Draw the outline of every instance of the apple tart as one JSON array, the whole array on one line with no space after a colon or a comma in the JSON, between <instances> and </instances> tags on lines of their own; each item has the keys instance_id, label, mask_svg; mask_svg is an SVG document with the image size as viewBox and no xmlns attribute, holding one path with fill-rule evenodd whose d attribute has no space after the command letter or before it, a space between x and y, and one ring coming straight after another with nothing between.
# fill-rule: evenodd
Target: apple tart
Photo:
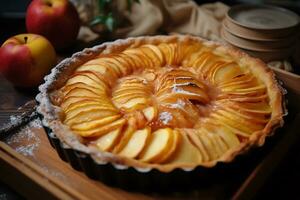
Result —
<instances>
[{"instance_id":1,"label":"apple tart","mask_svg":"<svg viewBox=\"0 0 300 200\"><path fill-rule=\"evenodd\" d=\"M161 172L169 172L177 168L191 170L198 166L207 167L213 167L219 162L230 162L237 155L247 151L250 147L263 145L265 137L273 133L275 129L283 125L283 118L285 111L281 86L277 82L272 71L260 60L252 58L236 49L221 44L190 36L156 36L148 37L131 38L103 44L90 49L86 49L65 60L52 70L52 73L45 78L46 82L40 86L40 93L37 97L39 104L38 111L43 117L43 124L66 146L89 155L97 163L108 163L120 167L133 167L139 170L156 169Z\"/></svg>"}]
</instances>

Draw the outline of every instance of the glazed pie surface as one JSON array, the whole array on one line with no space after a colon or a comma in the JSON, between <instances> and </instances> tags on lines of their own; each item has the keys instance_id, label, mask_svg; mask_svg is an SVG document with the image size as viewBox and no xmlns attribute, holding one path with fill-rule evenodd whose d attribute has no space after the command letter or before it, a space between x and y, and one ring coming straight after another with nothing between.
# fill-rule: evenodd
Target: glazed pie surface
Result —
<instances>
[{"instance_id":1,"label":"glazed pie surface","mask_svg":"<svg viewBox=\"0 0 300 200\"><path fill-rule=\"evenodd\" d=\"M256 145L262 145L266 136L270 134L283 123L282 117L284 113L282 101L282 94L273 74L263 63L229 47L189 36L160 36L156 37L132 38L102 45L78 61L74 62L76 66L67 72L69 75L44 94L49 100L48 108L55 108L56 120L48 120L49 125L55 121L54 133L71 147L80 149L91 154L96 161L141 168L153 167L163 171L169 171L176 168L193 168L200 165L210 167L220 161L227 162L232 160L236 155L245 151L250 147ZM64 127L64 132L55 127Z\"/></svg>"}]
</instances>

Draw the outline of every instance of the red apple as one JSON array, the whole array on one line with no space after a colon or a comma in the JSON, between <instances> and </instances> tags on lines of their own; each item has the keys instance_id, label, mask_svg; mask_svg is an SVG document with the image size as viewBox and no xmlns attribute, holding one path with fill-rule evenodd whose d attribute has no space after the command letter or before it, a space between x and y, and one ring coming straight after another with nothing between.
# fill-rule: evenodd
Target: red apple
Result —
<instances>
[{"instance_id":1,"label":"red apple","mask_svg":"<svg viewBox=\"0 0 300 200\"><path fill-rule=\"evenodd\" d=\"M50 42L44 37L39 35L33 34L20 34L10 38L4 42L0 49L0 72L10 81L16 86L23 87L33 87L39 85L43 81L43 77L48 74L50 70L56 63L56 54L54 49Z\"/></svg>"},{"instance_id":2,"label":"red apple","mask_svg":"<svg viewBox=\"0 0 300 200\"><path fill-rule=\"evenodd\" d=\"M57 49L62 49L68 47L75 42L77 37L80 25L79 15L75 7L67 0L33 0L30 4L27 10L26 15L26 22L27 32L39 34L45 36L53 45Z\"/></svg>"}]
</instances>

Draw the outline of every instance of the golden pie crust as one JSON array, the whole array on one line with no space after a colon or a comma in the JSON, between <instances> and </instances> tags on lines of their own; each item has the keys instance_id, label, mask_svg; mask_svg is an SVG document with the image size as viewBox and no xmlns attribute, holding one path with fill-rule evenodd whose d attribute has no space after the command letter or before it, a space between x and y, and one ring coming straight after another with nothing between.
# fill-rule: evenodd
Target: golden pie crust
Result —
<instances>
[{"instance_id":1,"label":"golden pie crust","mask_svg":"<svg viewBox=\"0 0 300 200\"><path fill-rule=\"evenodd\" d=\"M198 37L182 35L174 36L159 36L131 38L102 44L75 54L57 65L45 79L45 83L39 87L40 92L36 98L39 103L38 111L43 117L43 125L50 128L63 144L72 149L89 154L98 163L103 164L108 163L112 164L117 168L133 167L139 171L148 171L152 169L156 169L162 172L169 172L176 168L191 170L198 166L213 167L219 162L231 162L237 155L247 151L251 146L263 146L266 136L273 134L276 128L283 126L283 117L286 113L283 96L283 90L275 78L274 74L263 62L248 55L234 48L215 42L207 41ZM72 98L83 102L79 104L70 104ZM108 133L118 139L110 140L105 137Z\"/></svg>"}]
</instances>

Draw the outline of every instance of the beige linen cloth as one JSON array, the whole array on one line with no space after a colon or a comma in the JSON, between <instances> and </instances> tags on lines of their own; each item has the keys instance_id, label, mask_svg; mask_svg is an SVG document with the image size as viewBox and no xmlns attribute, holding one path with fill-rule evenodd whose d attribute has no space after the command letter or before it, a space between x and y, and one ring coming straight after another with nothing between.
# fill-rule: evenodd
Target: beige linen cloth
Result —
<instances>
[{"instance_id":1,"label":"beige linen cloth","mask_svg":"<svg viewBox=\"0 0 300 200\"><path fill-rule=\"evenodd\" d=\"M132 24L132 29L126 34L128 36L151 35L157 33L158 30L170 33L174 32L179 33L196 35L213 40L220 40L220 34L221 22L229 8L227 5L219 2L201 5L202 6L197 5L194 1L188 0L140 0L140 3L134 3L130 12L127 8L126 1L118 0L118 11L123 14Z\"/></svg>"},{"instance_id":2,"label":"beige linen cloth","mask_svg":"<svg viewBox=\"0 0 300 200\"><path fill-rule=\"evenodd\" d=\"M219 2L201 5L202 6L197 5L194 1L190 0L140 0L140 3L134 3L129 11L127 1L123 0L114 0L114 7L121 18L125 18L129 22L129 26L127 26L122 30L117 29L117 37L122 37L124 38L132 36L149 35L157 34L158 32L173 33L178 33L196 35L213 40L220 40L220 33L221 23L229 7L224 4ZM90 0L86 1L78 0L72 0L79 11L80 17L84 24L88 24L98 12L98 7L97 0ZM98 36L89 31L88 27L84 27L81 33L85 35L86 39L92 39Z\"/></svg>"}]
</instances>

